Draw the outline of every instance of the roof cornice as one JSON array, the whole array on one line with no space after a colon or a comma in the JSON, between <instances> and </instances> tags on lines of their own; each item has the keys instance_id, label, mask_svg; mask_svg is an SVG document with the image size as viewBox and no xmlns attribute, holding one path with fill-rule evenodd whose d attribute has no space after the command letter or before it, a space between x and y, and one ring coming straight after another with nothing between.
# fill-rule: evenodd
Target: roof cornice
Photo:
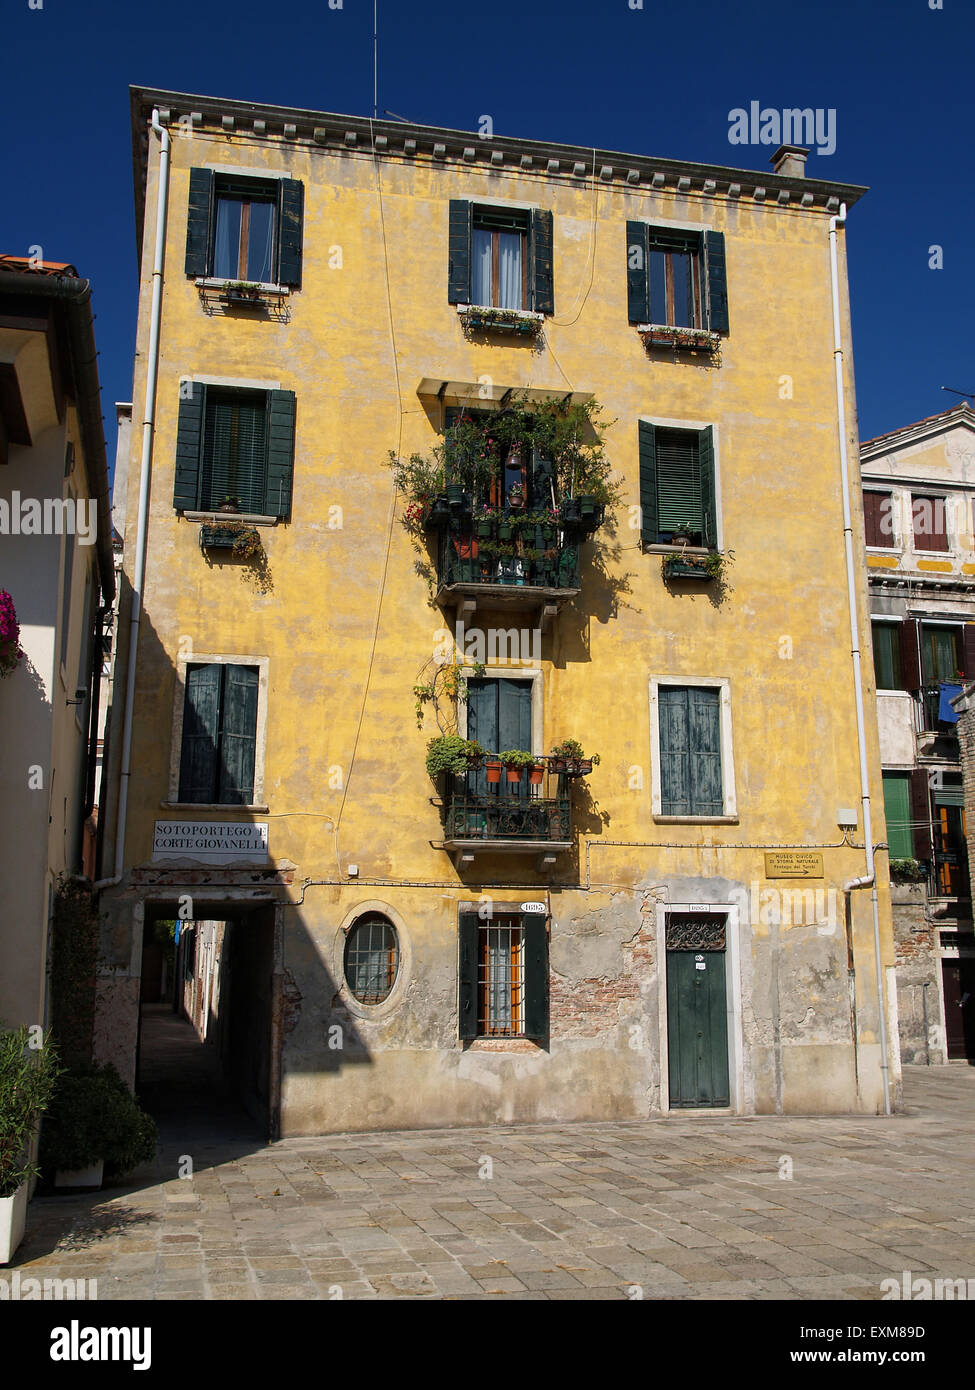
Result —
<instances>
[{"instance_id":1,"label":"roof cornice","mask_svg":"<svg viewBox=\"0 0 975 1390\"><path fill-rule=\"evenodd\" d=\"M136 214L140 250L148 142L148 121L153 107L159 107L161 123L173 126L183 121L192 130L210 130L260 140L269 138L328 152L478 168L485 171L526 172L569 184L593 180L625 190L751 201L763 206L835 214L843 202L851 206L868 190L862 186L671 159L655 158L587 147L497 135L486 138L474 132L204 96L136 86L130 87Z\"/></svg>"},{"instance_id":2,"label":"roof cornice","mask_svg":"<svg viewBox=\"0 0 975 1390\"><path fill-rule=\"evenodd\" d=\"M860 465L945 433L959 425L975 432L975 410L963 402L942 413L908 425L860 444Z\"/></svg>"}]
</instances>

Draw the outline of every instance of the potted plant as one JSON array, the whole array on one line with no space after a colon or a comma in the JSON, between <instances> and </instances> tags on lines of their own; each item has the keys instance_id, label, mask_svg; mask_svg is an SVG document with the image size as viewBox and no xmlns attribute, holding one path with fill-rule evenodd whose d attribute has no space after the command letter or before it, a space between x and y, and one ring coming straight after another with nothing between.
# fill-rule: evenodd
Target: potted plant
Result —
<instances>
[{"instance_id":1,"label":"potted plant","mask_svg":"<svg viewBox=\"0 0 975 1390\"><path fill-rule=\"evenodd\" d=\"M427 524L435 528L442 528L449 524L451 514L449 500L445 493L435 497L430 504L425 517Z\"/></svg>"},{"instance_id":2,"label":"potted plant","mask_svg":"<svg viewBox=\"0 0 975 1390\"><path fill-rule=\"evenodd\" d=\"M442 773L457 776L466 774L470 770L480 766L485 756L485 751L476 740L468 740L456 735L440 735L429 740L426 758L426 769L432 780Z\"/></svg>"},{"instance_id":3,"label":"potted plant","mask_svg":"<svg viewBox=\"0 0 975 1390\"><path fill-rule=\"evenodd\" d=\"M515 483L508 489L507 500L508 504L511 509L520 511L524 508L526 499L525 494L524 485L520 483Z\"/></svg>"},{"instance_id":4,"label":"potted plant","mask_svg":"<svg viewBox=\"0 0 975 1390\"><path fill-rule=\"evenodd\" d=\"M492 754L487 754L485 760L486 781L490 784L496 784L500 783L502 767L502 760L498 757Z\"/></svg>"},{"instance_id":5,"label":"potted plant","mask_svg":"<svg viewBox=\"0 0 975 1390\"><path fill-rule=\"evenodd\" d=\"M31 1033L25 1025L17 1029L0 1031L0 1265L9 1263L24 1235L30 1180L38 1175L39 1169L31 1158L31 1149L36 1136L38 1121L50 1102L59 1072L57 1052L48 1034L37 1049L30 1046Z\"/></svg>"},{"instance_id":6,"label":"potted plant","mask_svg":"<svg viewBox=\"0 0 975 1390\"><path fill-rule=\"evenodd\" d=\"M582 746L577 740L567 739L554 746L551 752L552 770L570 776L580 776L591 772L593 766L601 762L598 753L586 758Z\"/></svg>"},{"instance_id":7,"label":"potted plant","mask_svg":"<svg viewBox=\"0 0 975 1390\"><path fill-rule=\"evenodd\" d=\"M42 1133L40 1158L46 1167L55 1171L55 1187L96 1188L101 1186L104 1173L116 1179L155 1156L156 1124L141 1108L111 1064L92 1064L61 1077Z\"/></svg>"},{"instance_id":8,"label":"potted plant","mask_svg":"<svg viewBox=\"0 0 975 1390\"><path fill-rule=\"evenodd\" d=\"M6 590L0 590L0 678L7 677L15 671L24 654L19 644L20 630L12 598Z\"/></svg>"},{"instance_id":9,"label":"potted plant","mask_svg":"<svg viewBox=\"0 0 975 1390\"><path fill-rule=\"evenodd\" d=\"M529 769L529 783L532 785L541 785L544 775L546 765L544 759L535 759Z\"/></svg>"},{"instance_id":10,"label":"potted plant","mask_svg":"<svg viewBox=\"0 0 975 1390\"><path fill-rule=\"evenodd\" d=\"M500 753L500 758L505 767L508 783L520 783L525 769L531 766L535 762L534 754L522 750L508 750Z\"/></svg>"}]
</instances>

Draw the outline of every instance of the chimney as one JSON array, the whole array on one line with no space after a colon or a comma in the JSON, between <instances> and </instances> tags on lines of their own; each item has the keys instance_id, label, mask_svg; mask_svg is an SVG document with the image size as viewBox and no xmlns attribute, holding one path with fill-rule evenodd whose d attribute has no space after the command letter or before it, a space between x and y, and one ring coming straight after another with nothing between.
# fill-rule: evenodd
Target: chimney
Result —
<instances>
[{"instance_id":1,"label":"chimney","mask_svg":"<svg viewBox=\"0 0 975 1390\"><path fill-rule=\"evenodd\" d=\"M795 177L805 177L805 168L808 151L805 147L784 144L780 146L770 160L776 174Z\"/></svg>"}]
</instances>

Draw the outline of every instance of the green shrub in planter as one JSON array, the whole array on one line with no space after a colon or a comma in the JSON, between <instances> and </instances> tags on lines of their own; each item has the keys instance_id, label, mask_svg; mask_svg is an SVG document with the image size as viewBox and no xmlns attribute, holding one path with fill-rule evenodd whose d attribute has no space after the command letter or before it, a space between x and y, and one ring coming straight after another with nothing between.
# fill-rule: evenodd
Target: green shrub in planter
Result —
<instances>
[{"instance_id":1,"label":"green shrub in planter","mask_svg":"<svg viewBox=\"0 0 975 1390\"><path fill-rule=\"evenodd\" d=\"M49 1035L43 1038L41 1048L30 1047L31 1033L25 1025L17 1029L0 1031L0 1198L11 1197L25 1181L37 1175L39 1170L28 1158L39 1118L50 1102L60 1070L57 1051Z\"/></svg>"},{"instance_id":2,"label":"green shrub in planter","mask_svg":"<svg viewBox=\"0 0 975 1390\"><path fill-rule=\"evenodd\" d=\"M485 751L475 740L467 740L455 735L448 735L432 738L429 743L426 759L426 768L430 777L434 779L441 773L461 776L472 768L479 766L485 755Z\"/></svg>"},{"instance_id":3,"label":"green shrub in planter","mask_svg":"<svg viewBox=\"0 0 975 1390\"><path fill-rule=\"evenodd\" d=\"M61 1078L42 1131L41 1152L42 1165L49 1171L72 1171L87 1168L104 1159L106 1174L119 1177L154 1157L157 1134L155 1122L141 1108L112 1065L92 1066Z\"/></svg>"}]
</instances>

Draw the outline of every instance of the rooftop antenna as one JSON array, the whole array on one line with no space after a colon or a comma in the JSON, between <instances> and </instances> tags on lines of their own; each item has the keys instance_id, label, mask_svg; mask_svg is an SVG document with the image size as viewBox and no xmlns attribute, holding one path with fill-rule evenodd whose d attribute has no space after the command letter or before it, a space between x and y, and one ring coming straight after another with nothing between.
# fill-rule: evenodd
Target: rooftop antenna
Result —
<instances>
[{"instance_id":1,"label":"rooftop antenna","mask_svg":"<svg viewBox=\"0 0 975 1390\"><path fill-rule=\"evenodd\" d=\"M373 64L374 68L374 119L378 118L378 0L374 0Z\"/></svg>"},{"instance_id":2,"label":"rooftop antenna","mask_svg":"<svg viewBox=\"0 0 975 1390\"><path fill-rule=\"evenodd\" d=\"M964 392L951 387L943 386L939 389L959 395L967 399L971 399L975 406L975 392Z\"/></svg>"}]
</instances>

